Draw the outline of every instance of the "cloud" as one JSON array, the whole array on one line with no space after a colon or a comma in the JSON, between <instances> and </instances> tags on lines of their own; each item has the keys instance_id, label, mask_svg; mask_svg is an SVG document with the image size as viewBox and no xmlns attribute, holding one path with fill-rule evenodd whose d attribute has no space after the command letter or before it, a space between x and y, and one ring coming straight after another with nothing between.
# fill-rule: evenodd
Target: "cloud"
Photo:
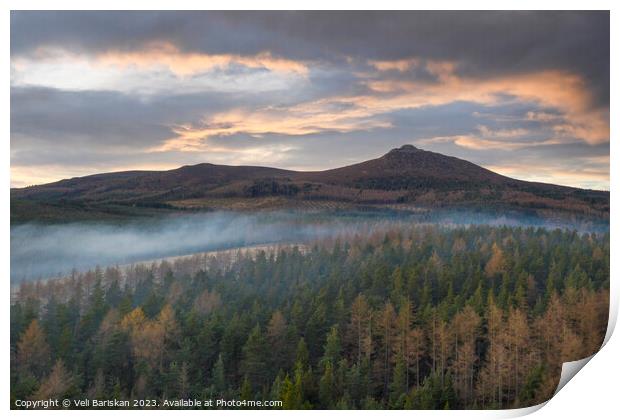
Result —
<instances>
[{"instance_id":1,"label":"cloud","mask_svg":"<svg viewBox=\"0 0 620 420\"><path fill-rule=\"evenodd\" d=\"M500 165L506 152L515 159L539 155L569 169L588 154L609 154L609 12L117 12L11 12L11 156L14 186L42 179L141 167L166 168L201 162L273 165L295 168L323 169L375 157L398 145L411 142L486 165Z\"/></svg>"},{"instance_id":2,"label":"cloud","mask_svg":"<svg viewBox=\"0 0 620 420\"><path fill-rule=\"evenodd\" d=\"M421 63L421 60L417 58L411 58L405 59L388 61L384 61L370 60L368 63L376 69L380 71L384 71L395 70L400 72L404 72L413 68L419 67Z\"/></svg>"},{"instance_id":3,"label":"cloud","mask_svg":"<svg viewBox=\"0 0 620 420\"><path fill-rule=\"evenodd\" d=\"M528 134L528 130L521 128L506 129L494 130L484 125L480 125L476 127L482 136L491 137L507 138L522 137Z\"/></svg>"},{"instance_id":4,"label":"cloud","mask_svg":"<svg viewBox=\"0 0 620 420\"><path fill-rule=\"evenodd\" d=\"M285 73L297 73L303 75L308 74L308 69L305 64L297 61L275 57L267 50L251 56L247 56L228 54L210 54L181 52L177 47L170 43L151 43L143 50L135 52L109 51L96 56L96 60L105 65L128 67L154 68L164 66L178 76L187 76L217 68L223 68L238 65L254 69L266 69L270 71Z\"/></svg>"},{"instance_id":5,"label":"cloud","mask_svg":"<svg viewBox=\"0 0 620 420\"><path fill-rule=\"evenodd\" d=\"M501 103L508 96L514 96L520 100L558 109L563 113L564 123L553 127L558 136L582 139L590 144L609 141L609 125L605 110L591 109L591 99L580 78L575 75L557 71L546 71L530 74L509 75L496 79L465 79L456 73L457 66L450 62L428 62L424 65L436 76L439 82L396 81L385 79L379 82L372 80L367 82L371 94L347 96L333 96L285 108L271 107L254 111L238 110L212 117L200 127L184 126L174 130L178 136L167 141L160 150L196 150L211 135L245 133L258 136L270 133L294 135L302 135L325 131L345 132L392 126L386 114L403 109L443 105L456 101L478 102L487 105ZM523 129L502 130L491 133L486 127L482 135L500 137L524 135ZM460 144L470 146L474 145L470 140L461 139ZM486 142L487 147L499 147L500 143ZM522 147L515 143L504 143L505 147Z\"/></svg>"},{"instance_id":6,"label":"cloud","mask_svg":"<svg viewBox=\"0 0 620 420\"><path fill-rule=\"evenodd\" d=\"M551 139L540 141L517 141L493 140L482 137L478 137L474 135L458 135L454 136L436 137L418 140L417 143L423 145L431 145L435 143L441 143L450 142L460 147L475 150L487 150L492 149L506 151L512 151L527 148L531 148L539 146L558 145L563 143L562 140L555 139Z\"/></svg>"},{"instance_id":7,"label":"cloud","mask_svg":"<svg viewBox=\"0 0 620 420\"><path fill-rule=\"evenodd\" d=\"M454 66L442 65L439 69L441 83L417 83L413 81L404 82L386 79L379 82L369 81L369 87L383 96L369 96L349 99L367 107L373 106L384 109L414 107L445 104L454 101L466 101L487 104L498 104L510 97L515 97L521 101L534 102L542 106L556 109L562 113L567 122L563 131L591 143L605 142L609 140L609 109L602 107L595 107L591 94L587 89L582 78L575 74L554 70L548 70L526 74L510 74L495 78L466 78L455 73Z\"/></svg>"},{"instance_id":8,"label":"cloud","mask_svg":"<svg viewBox=\"0 0 620 420\"><path fill-rule=\"evenodd\" d=\"M535 121L547 123L552 122L556 122L562 119L562 116L557 114L546 112L541 112L529 111L526 115L526 119L530 121Z\"/></svg>"},{"instance_id":9,"label":"cloud","mask_svg":"<svg viewBox=\"0 0 620 420\"><path fill-rule=\"evenodd\" d=\"M293 60L338 62L357 59L379 61L407 60L412 57L423 57L435 60L453 60L463 63L462 68L469 75L491 76L508 72L518 73L535 71L541 68L560 68L580 74L593 86L602 104L609 101L609 11L540 11L534 12L512 11L420 11L240 12L211 11L163 12L148 11L66 12L13 11L11 15L11 57L28 55L42 46L61 47L83 52L102 53L109 51L140 51L153 42L170 43L183 52L252 56L268 50L275 56Z\"/></svg>"},{"instance_id":10,"label":"cloud","mask_svg":"<svg viewBox=\"0 0 620 420\"><path fill-rule=\"evenodd\" d=\"M540 182L563 185L579 185L583 188L606 190L610 189L608 182L609 176L608 171L594 167L586 168L568 168L561 166L545 164L539 165L513 163L506 165L493 165L488 167L488 169L507 176L528 181ZM531 175L534 171L535 176Z\"/></svg>"},{"instance_id":11,"label":"cloud","mask_svg":"<svg viewBox=\"0 0 620 420\"><path fill-rule=\"evenodd\" d=\"M260 137L270 134L294 136L301 136L325 132L347 133L357 131L391 127L390 122L376 116L373 112L355 107L350 107L345 103L341 103L321 100L289 107L268 107L256 110L236 109L210 116L199 125L179 125L172 128L176 136L165 141L163 145L153 150L159 151L176 150L194 151L209 148L208 139L213 136L227 136L235 134L247 134L254 137Z\"/></svg>"},{"instance_id":12,"label":"cloud","mask_svg":"<svg viewBox=\"0 0 620 420\"><path fill-rule=\"evenodd\" d=\"M229 92L250 91L261 92L290 89L293 84L298 85L304 83L308 70L304 64L289 60L272 57L268 51L254 56L214 55L183 53L170 44L148 45L146 50L138 52L109 51L98 55L78 54L62 49L41 49L33 56L14 58L11 63L12 68L11 81L13 86L43 86L69 90L108 90L145 95L191 93L210 91Z\"/></svg>"}]
</instances>

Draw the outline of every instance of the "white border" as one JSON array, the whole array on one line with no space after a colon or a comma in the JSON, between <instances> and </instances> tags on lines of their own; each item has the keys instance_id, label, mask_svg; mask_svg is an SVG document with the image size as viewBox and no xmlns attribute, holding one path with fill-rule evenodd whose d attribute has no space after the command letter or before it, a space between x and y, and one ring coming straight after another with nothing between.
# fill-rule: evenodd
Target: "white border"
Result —
<instances>
[{"instance_id":1,"label":"white border","mask_svg":"<svg viewBox=\"0 0 620 420\"><path fill-rule=\"evenodd\" d=\"M3 37L2 71L4 75L2 86L3 96L0 120L4 140L2 158L3 169L0 173L1 184L6 186L0 204L3 239L1 243L5 286L5 296L2 317L4 344L0 350L3 370L0 374L3 411L8 411L10 417L29 418L41 417L55 419L82 418L85 414L93 419L107 419L110 415L126 417L147 414L143 412L75 411L14 411L9 410L10 381L9 370L9 280L10 162L9 126L10 122L10 38L10 10L49 10L51 5L56 9L102 10L107 9L127 10L144 9L140 3L117 0L83 2L74 0L40 1L29 0L17 1L10 0L3 2L4 12L0 18L0 26ZM173 2L160 0L152 0L144 4L150 9L166 10L229 9L288 9L293 8L301 10L322 9L376 9L463 10L464 5L480 10L492 9L497 10L611 10L611 44L617 46L618 31L617 2L600 0L580 1L509 0L500 2L475 0L467 1L439 1L415 3L395 0L384 0L380 2L352 1L298 0L293 3L279 0L263 0L259 2L232 0L217 4L195 1L177 0ZM534 413L531 418L542 419L567 418L571 419L596 418L615 418L617 414L617 380L620 368L616 355L620 353L620 341L613 335L604 348L590 361L585 369L542 408ZM357 411L350 413L361 419L375 419L377 415L399 418L448 418L475 419L516 417L534 411L530 409L496 411L401 411L391 412ZM260 411L249 413L241 411L223 411L215 412L185 411L182 416L194 417L241 418L249 416L253 418L314 418L320 411ZM614 54L612 46L611 65L611 132L613 136L619 115L614 105L618 86L613 77L618 70L618 54ZM615 324L618 310L618 292L617 281L612 281L611 294L611 314L610 325ZM618 176L618 167L612 158L610 186L612 210L617 208L618 198L613 192ZM154 419L167 418L179 414L162 411L149 411L148 416ZM614 216L611 223L612 251L616 250L618 231ZM611 277L615 280L618 269L612 258ZM611 156L615 155L617 147L611 142ZM328 412L328 417L338 412Z\"/></svg>"}]
</instances>

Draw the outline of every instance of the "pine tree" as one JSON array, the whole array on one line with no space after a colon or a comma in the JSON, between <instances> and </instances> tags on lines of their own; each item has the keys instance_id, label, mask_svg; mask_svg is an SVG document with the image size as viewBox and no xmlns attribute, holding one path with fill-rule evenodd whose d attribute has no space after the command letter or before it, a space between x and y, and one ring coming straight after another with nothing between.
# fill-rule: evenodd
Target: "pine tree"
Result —
<instances>
[{"instance_id":1,"label":"pine tree","mask_svg":"<svg viewBox=\"0 0 620 420\"><path fill-rule=\"evenodd\" d=\"M298 342L296 353L296 366L300 366L305 369L309 364L309 353L306 344L305 340L302 336Z\"/></svg>"},{"instance_id":2,"label":"pine tree","mask_svg":"<svg viewBox=\"0 0 620 420\"><path fill-rule=\"evenodd\" d=\"M324 365L324 372L320 380L319 385L319 399L323 408L327 409L332 408L336 394L335 380L334 375L332 362L329 360L327 360Z\"/></svg>"},{"instance_id":3,"label":"pine tree","mask_svg":"<svg viewBox=\"0 0 620 420\"><path fill-rule=\"evenodd\" d=\"M390 403L393 408L401 408L398 405L399 401L402 402L400 398L408 393L407 379L406 364L403 357L399 357L395 365L392 380L390 386Z\"/></svg>"},{"instance_id":4,"label":"pine tree","mask_svg":"<svg viewBox=\"0 0 620 420\"><path fill-rule=\"evenodd\" d=\"M475 364L477 361L476 348L476 339L479 334L480 318L471 306L466 306L463 310L456 314L452 321L450 328L454 334L454 354L452 358L451 372L454 383L455 390L461 399L471 403L473 395Z\"/></svg>"},{"instance_id":5,"label":"pine tree","mask_svg":"<svg viewBox=\"0 0 620 420\"><path fill-rule=\"evenodd\" d=\"M492 253L491 257L487 263L485 267L485 273L487 277L491 278L499 274L504 272L505 268L505 259L504 254L501 248L495 243L494 243L492 247Z\"/></svg>"},{"instance_id":6,"label":"pine tree","mask_svg":"<svg viewBox=\"0 0 620 420\"><path fill-rule=\"evenodd\" d=\"M380 331L382 342L382 355L381 368L383 383L383 395L387 397L390 380L390 373L392 368L393 360L392 356L394 352L394 344L396 337L396 316L393 305L388 301L385 305L383 310L380 315L379 324Z\"/></svg>"},{"instance_id":7,"label":"pine tree","mask_svg":"<svg viewBox=\"0 0 620 420\"><path fill-rule=\"evenodd\" d=\"M29 373L35 376L36 378L40 378L48 371L50 362L50 349L45 338L45 335L38 321L33 319L26 330L22 335L17 345L17 361L20 371L25 373Z\"/></svg>"},{"instance_id":8,"label":"pine tree","mask_svg":"<svg viewBox=\"0 0 620 420\"><path fill-rule=\"evenodd\" d=\"M50 374L43 382L35 394L30 397L34 400L59 399L64 398L69 396L74 386L74 378L67 370L62 360L57 360Z\"/></svg>"},{"instance_id":9,"label":"pine tree","mask_svg":"<svg viewBox=\"0 0 620 420\"><path fill-rule=\"evenodd\" d=\"M262 333L259 325L256 325L250 334L243 348L243 358L241 362L241 370L243 373L254 387L261 387L266 384L267 375L266 374L267 362L266 357L267 347L267 343Z\"/></svg>"},{"instance_id":10,"label":"pine tree","mask_svg":"<svg viewBox=\"0 0 620 420\"><path fill-rule=\"evenodd\" d=\"M359 294L354 301L351 308L351 318L348 329L348 340L350 345L354 348L357 365L361 364L362 358L370 356L368 349L368 344L370 341L370 311L366 300L362 294Z\"/></svg>"},{"instance_id":11,"label":"pine tree","mask_svg":"<svg viewBox=\"0 0 620 420\"><path fill-rule=\"evenodd\" d=\"M292 349L290 341L292 337L290 337L288 325L282 313L278 310L273 313L271 318L267 327L267 340L270 350L270 362L272 375L281 369L288 370L292 365Z\"/></svg>"},{"instance_id":12,"label":"pine tree","mask_svg":"<svg viewBox=\"0 0 620 420\"><path fill-rule=\"evenodd\" d=\"M186 399L188 396L190 388L188 365L186 361L183 361L181 367L179 374L178 383L178 396L183 399Z\"/></svg>"},{"instance_id":13,"label":"pine tree","mask_svg":"<svg viewBox=\"0 0 620 420\"><path fill-rule=\"evenodd\" d=\"M337 326L333 326L327 336L326 341L324 348L324 354L320 364L325 365L329 363L333 366L340 358L341 349L340 340L338 332Z\"/></svg>"},{"instance_id":14,"label":"pine tree","mask_svg":"<svg viewBox=\"0 0 620 420\"><path fill-rule=\"evenodd\" d=\"M211 383L217 395L222 396L226 389L226 382L224 366L223 358L221 352L212 370Z\"/></svg>"},{"instance_id":15,"label":"pine tree","mask_svg":"<svg viewBox=\"0 0 620 420\"><path fill-rule=\"evenodd\" d=\"M252 387L247 375L246 375L241 386L240 393L240 400L253 400L253 395Z\"/></svg>"}]
</instances>

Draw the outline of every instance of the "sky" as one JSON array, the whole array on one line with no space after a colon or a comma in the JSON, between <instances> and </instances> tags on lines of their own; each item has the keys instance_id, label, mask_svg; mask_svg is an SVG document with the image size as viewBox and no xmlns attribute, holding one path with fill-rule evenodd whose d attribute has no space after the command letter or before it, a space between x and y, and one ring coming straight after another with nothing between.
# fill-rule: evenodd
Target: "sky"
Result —
<instances>
[{"instance_id":1,"label":"sky","mask_svg":"<svg viewBox=\"0 0 620 420\"><path fill-rule=\"evenodd\" d=\"M526 180L609 190L609 67L610 33L608 12L222 12L119 12L13 11L11 15L11 186L19 187L96 173L136 169L164 170L204 162L233 165L258 165L300 170L328 169L375 158L404 144L465 159L507 176Z\"/></svg>"}]
</instances>

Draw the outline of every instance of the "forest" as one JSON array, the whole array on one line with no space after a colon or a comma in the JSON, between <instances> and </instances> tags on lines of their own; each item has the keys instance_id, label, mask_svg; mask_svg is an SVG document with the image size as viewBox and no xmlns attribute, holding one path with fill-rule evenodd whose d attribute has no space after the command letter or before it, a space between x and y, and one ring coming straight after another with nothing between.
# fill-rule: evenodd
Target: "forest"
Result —
<instances>
[{"instance_id":1,"label":"forest","mask_svg":"<svg viewBox=\"0 0 620 420\"><path fill-rule=\"evenodd\" d=\"M11 400L59 398L134 399L201 399L280 400L284 409L504 409L535 405L551 398L558 383L563 362L584 358L599 350L607 328L609 297L609 233L587 233L561 229L496 226L450 226L420 224L360 234L345 234L304 245L287 245L223 255L203 255L124 267L99 268L48 281L23 282L14 289L11 302Z\"/></svg>"}]
</instances>

